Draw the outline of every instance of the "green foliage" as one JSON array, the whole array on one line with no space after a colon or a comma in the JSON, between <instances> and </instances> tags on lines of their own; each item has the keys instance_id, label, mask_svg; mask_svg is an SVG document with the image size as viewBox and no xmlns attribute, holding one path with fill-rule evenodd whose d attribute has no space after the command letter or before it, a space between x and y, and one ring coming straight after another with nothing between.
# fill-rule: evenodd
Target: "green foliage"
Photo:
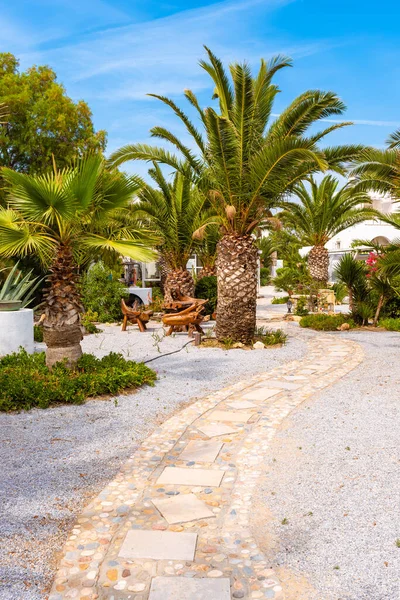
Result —
<instances>
[{"instance_id":1,"label":"green foliage","mask_svg":"<svg viewBox=\"0 0 400 600\"><path fill-rule=\"evenodd\" d=\"M383 318L400 318L400 296L396 296L392 298L384 305L381 314Z\"/></svg>"},{"instance_id":2,"label":"green foliage","mask_svg":"<svg viewBox=\"0 0 400 600\"><path fill-rule=\"evenodd\" d=\"M283 268L277 269L277 274L273 281L274 285L277 290L286 292L290 295L297 292L301 293L304 289L308 289L312 283L312 279L310 275L305 261L303 261L294 266L284 266Z\"/></svg>"},{"instance_id":3,"label":"green foliage","mask_svg":"<svg viewBox=\"0 0 400 600\"><path fill-rule=\"evenodd\" d=\"M342 304L342 303L344 299L348 294L348 292L347 288L345 284L340 282L337 282L332 285L332 288L335 294L335 300L337 304Z\"/></svg>"},{"instance_id":4,"label":"green foliage","mask_svg":"<svg viewBox=\"0 0 400 600\"><path fill-rule=\"evenodd\" d=\"M285 344L287 340L287 335L280 329L270 329L264 326L260 327L257 327L255 333L255 341L259 341L263 342L265 346L281 345Z\"/></svg>"},{"instance_id":5,"label":"green foliage","mask_svg":"<svg viewBox=\"0 0 400 600\"><path fill-rule=\"evenodd\" d=\"M22 271L18 271L18 263L16 263L9 273L7 277L0 288L0 301L8 302L13 301L22 301L21 308L24 308L32 302L34 293L40 282L37 278L32 278L32 270L23 275ZM5 271L8 269L1 269L0 271Z\"/></svg>"},{"instance_id":6,"label":"green foliage","mask_svg":"<svg viewBox=\"0 0 400 600\"><path fill-rule=\"evenodd\" d=\"M211 315L215 312L217 304L217 276L206 276L197 281L195 288L195 298L209 299L205 307L205 314Z\"/></svg>"},{"instance_id":7,"label":"green foliage","mask_svg":"<svg viewBox=\"0 0 400 600\"><path fill-rule=\"evenodd\" d=\"M270 270L269 268L265 267L261 267L260 270L260 284L261 286L265 286L269 285L270 281L271 281Z\"/></svg>"},{"instance_id":8,"label":"green foliage","mask_svg":"<svg viewBox=\"0 0 400 600\"><path fill-rule=\"evenodd\" d=\"M295 315L300 316L304 316L308 314L309 313L308 306L308 298L304 296L300 296L302 297L298 298L295 313Z\"/></svg>"},{"instance_id":9,"label":"green foliage","mask_svg":"<svg viewBox=\"0 0 400 600\"><path fill-rule=\"evenodd\" d=\"M288 202L284 210L279 216L288 230L296 234L303 246L323 246L333 237L344 230L376 215L370 206L371 200L368 194L362 191L357 191L351 181L338 190L339 181L330 175L326 175L318 184L312 176L307 179L307 185L301 181L295 188L294 192L300 202Z\"/></svg>"},{"instance_id":10,"label":"green foliage","mask_svg":"<svg viewBox=\"0 0 400 600\"><path fill-rule=\"evenodd\" d=\"M34 325L34 341L37 342L43 342L43 327L39 325Z\"/></svg>"},{"instance_id":11,"label":"green foliage","mask_svg":"<svg viewBox=\"0 0 400 600\"><path fill-rule=\"evenodd\" d=\"M276 249L275 245L274 240L271 235L259 238L256 242L257 247L261 252L260 260L261 264L261 268L267 268L269 274L269 269L272 264L272 254Z\"/></svg>"},{"instance_id":12,"label":"green foliage","mask_svg":"<svg viewBox=\"0 0 400 600\"><path fill-rule=\"evenodd\" d=\"M124 284L113 278L109 270L100 261L89 268L82 278L81 289L81 294L82 300L86 313L97 313L97 322L106 323L120 321L122 317L121 306L121 298L127 299L128 295Z\"/></svg>"},{"instance_id":13,"label":"green foliage","mask_svg":"<svg viewBox=\"0 0 400 600\"><path fill-rule=\"evenodd\" d=\"M164 302L164 297L161 290L159 286L153 286L152 289L152 302L149 308L155 312L161 312Z\"/></svg>"},{"instance_id":14,"label":"green foliage","mask_svg":"<svg viewBox=\"0 0 400 600\"><path fill-rule=\"evenodd\" d=\"M95 323L99 321L98 313L91 310L89 310L82 315L81 316L81 322L85 329L88 334L100 333L102 330L96 327Z\"/></svg>"},{"instance_id":15,"label":"green foliage","mask_svg":"<svg viewBox=\"0 0 400 600\"><path fill-rule=\"evenodd\" d=\"M75 369L71 370L62 363L57 363L51 371L45 366L45 353L40 353L29 355L23 349L19 352L0 358L0 411L28 410L34 407L41 408L47 408L51 405L62 403L81 404L87 398L107 394L115 395L128 388L135 388L145 384L152 385L156 378L156 373L144 364L126 360L119 354L111 353L101 359L97 358L90 354L84 354L79 360Z\"/></svg>"},{"instance_id":16,"label":"green foliage","mask_svg":"<svg viewBox=\"0 0 400 600\"><path fill-rule=\"evenodd\" d=\"M151 136L173 145L177 155L158 147L142 144L132 144L118 150L110 158L111 165L116 166L130 160L154 161L168 165L184 174L188 172L188 164L201 189L208 193L213 212L209 222L218 223L225 234L249 235L271 216L271 209L278 206L304 177L330 167L341 171L341 166L359 155L362 148L358 146L332 147L321 151L318 145L320 140L332 131L348 123L337 123L316 132L314 127L322 119L343 114L346 107L335 93L316 90L307 91L298 97L276 118L274 103L280 88L273 82L276 73L291 65L291 59L278 55L267 62L263 60L257 73L252 74L248 64L230 64L229 71L207 47L207 60L199 63L209 76L219 106L210 106L203 109L192 90L185 90L185 98L196 112L201 130L197 126L172 99L152 94L171 109L180 120L189 137L188 145L165 127L152 127Z\"/></svg>"},{"instance_id":17,"label":"green foliage","mask_svg":"<svg viewBox=\"0 0 400 600\"><path fill-rule=\"evenodd\" d=\"M17 256L22 257L35 255L47 269L61 247L71 248L75 262L81 265L100 258L109 261L121 255L144 261L154 259L154 253L149 249L155 240L136 218L132 205L132 199L141 187L142 183L137 177L107 171L103 157L98 154L88 154L60 172L56 167L46 175L25 175L4 167L1 172L7 186L8 195L8 209L0 208L0 255L7 258Z\"/></svg>"},{"instance_id":18,"label":"green foliage","mask_svg":"<svg viewBox=\"0 0 400 600\"><path fill-rule=\"evenodd\" d=\"M283 297L274 297L272 301L271 300L271 304L279 305L286 304L289 299L289 296L285 296Z\"/></svg>"},{"instance_id":19,"label":"green foliage","mask_svg":"<svg viewBox=\"0 0 400 600\"><path fill-rule=\"evenodd\" d=\"M0 103L5 103L7 110L4 119L8 124L0 127L0 164L25 173L43 173L51 169L53 154L58 166L63 168L76 156L92 150L104 152L106 144L106 131L95 132L91 117L91 112L87 104L82 101L75 102L67 96L65 89L57 80L55 72L47 66L35 66L24 72L18 72L19 62L11 53L0 53Z\"/></svg>"},{"instance_id":20,"label":"green foliage","mask_svg":"<svg viewBox=\"0 0 400 600\"><path fill-rule=\"evenodd\" d=\"M299 323L301 327L314 329L318 331L336 331L342 324L347 323L352 327L354 327L354 323L352 319L347 315L339 314L334 315L318 314L310 314L301 318Z\"/></svg>"},{"instance_id":21,"label":"green foliage","mask_svg":"<svg viewBox=\"0 0 400 600\"><path fill-rule=\"evenodd\" d=\"M379 326L384 328L387 330L400 332L400 318L384 318L379 321Z\"/></svg>"}]
</instances>

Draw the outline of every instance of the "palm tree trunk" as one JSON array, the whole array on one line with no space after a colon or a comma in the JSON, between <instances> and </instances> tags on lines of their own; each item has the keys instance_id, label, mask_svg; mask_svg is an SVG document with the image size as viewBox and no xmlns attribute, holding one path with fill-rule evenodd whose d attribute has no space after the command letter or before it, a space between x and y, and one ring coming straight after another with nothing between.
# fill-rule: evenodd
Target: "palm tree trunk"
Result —
<instances>
[{"instance_id":1,"label":"palm tree trunk","mask_svg":"<svg viewBox=\"0 0 400 600\"><path fill-rule=\"evenodd\" d=\"M231 234L226 234L217 244L217 259L216 263L218 284L218 299L216 323L216 336L220 341L229 338L236 342L251 343L254 337L256 321L258 251L251 236L243 236Z\"/></svg>"},{"instance_id":2,"label":"palm tree trunk","mask_svg":"<svg viewBox=\"0 0 400 600\"><path fill-rule=\"evenodd\" d=\"M327 249L324 246L318 245L312 248L308 255L308 266L310 273L311 277L323 287L326 286L329 278L329 254Z\"/></svg>"},{"instance_id":3,"label":"palm tree trunk","mask_svg":"<svg viewBox=\"0 0 400 600\"><path fill-rule=\"evenodd\" d=\"M191 273L186 269L179 269L169 270L165 283L164 290L164 298L165 302L171 302L176 299L178 294L193 297L194 295L194 282Z\"/></svg>"},{"instance_id":4,"label":"palm tree trunk","mask_svg":"<svg viewBox=\"0 0 400 600\"><path fill-rule=\"evenodd\" d=\"M57 362L65 360L69 367L74 367L82 353L80 342L83 338L80 323L80 315L83 309L76 284L76 270L71 249L67 246L60 245L53 263L49 280L50 285L46 293L46 298L44 329L44 340L47 344L46 363L50 369Z\"/></svg>"},{"instance_id":5,"label":"palm tree trunk","mask_svg":"<svg viewBox=\"0 0 400 600\"><path fill-rule=\"evenodd\" d=\"M203 266L198 275L197 280L199 280L203 278L203 277L214 276L216 275L216 267L214 266L209 266L205 265L207 266Z\"/></svg>"},{"instance_id":6,"label":"palm tree trunk","mask_svg":"<svg viewBox=\"0 0 400 600\"><path fill-rule=\"evenodd\" d=\"M378 322L380 313L384 303L385 298L384 295L380 295L377 307L373 321L373 326L375 326L376 327Z\"/></svg>"},{"instance_id":7,"label":"palm tree trunk","mask_svg":"<svg viewBox=\"0 0 400 600\"><path fill-rule=\"evenodd\" d=\"M168 266L167 261L163 254L160 253L158 261L160 277L160 285L161 291L164 296L165 293L165 285L169 270Z\"/></svg>"}]
</instances>

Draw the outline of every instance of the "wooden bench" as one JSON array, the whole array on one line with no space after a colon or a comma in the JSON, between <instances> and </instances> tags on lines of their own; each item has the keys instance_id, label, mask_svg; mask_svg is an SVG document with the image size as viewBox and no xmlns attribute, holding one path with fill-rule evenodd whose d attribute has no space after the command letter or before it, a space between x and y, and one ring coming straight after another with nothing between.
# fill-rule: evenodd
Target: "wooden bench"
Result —
<instances>
[{"instance_id":1,"label":"wooden bench","mask_svg":"<svg viewBox=\"0 0 400 600\"><path fill-rule=\"evenodd\" d=\"M146 311L139 311L135 306L131 308L132 307L127 306L124 300L125 299L121 299L121 307L123 315L122 331L126 331L128 323L129 322L132 324L137 324L140 331L144 333L147 329L146 324L154 312L150 310Z\"/></svg>"},{"instance_id":2,"label":"wooden bench","mask_svg":"<svg viewBox=\"0 0 400 600\"><path fill-rule=\"evenodd\" d=\"M169 328L166 335L168 336L172 334L175 330L179 330L183 327L187 330L189 335L195 330L203 334L204 333L200 325L204 319L204 315L202 314L204 307L208 300L196 299L189 299L194 301L193 302L178 312L166 314L162 317L163 324ZM176 311L179 307L179 305L172 307ZM182 305L186 301L179 301ZM175 302L169 304L177 304Z\"/></svg>"}]
</instances>

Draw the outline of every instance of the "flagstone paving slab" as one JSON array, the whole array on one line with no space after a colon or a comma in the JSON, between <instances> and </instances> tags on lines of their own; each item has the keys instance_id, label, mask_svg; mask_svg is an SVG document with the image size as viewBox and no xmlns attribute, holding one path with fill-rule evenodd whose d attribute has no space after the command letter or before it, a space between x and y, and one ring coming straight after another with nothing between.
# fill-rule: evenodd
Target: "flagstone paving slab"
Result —
<instances>
[{"instance_id":1,"label":"flagstone paving slab","mask_svg":"<svg viewBox=\"0 0 400 600\"><path fill-rule=\"evenodd\" d=\"M254 413L242 412L235 411L215 410L209 415L209 419L213 421L243 422L244 423L250 420Z\"/></svg>"},{"instance_id":2,"label":"flagstone paving slab","mask_svg":"<svg viewBox=\"0 0 400 600\"><path fill-rule=\"evenodd\" d=\"M264 599L283 600L284 593L278 578L251 535L249 519L252 507L252 496L259 483L275 432L291 411L318 391L329 386L357 366L363 359L362 350L354 341L322 334L308 339L308 353L302 361L294 361L243 381L195 402L165 422L144 442L118 475L92 502L77 521L66 544L49 600L126 600L224 600L240 598L247 600ZM157 548L149 542L129 545L135 532L144 535L151 532L197 535L196 549L191 559L176 559L174 553L181 552L189 557L188 544L181 538L170 542L169 553L165 549L169 544ZM141 554L159 553L169 558L127 557L125 553L140 546ZM254 411L236 410L238 402L257 402ZM235 429L219 421L237 422ZM213 456L213 461L202 463L201 458ZM178 466L183 460L187 461L185 468Z\"/></svg>"},{"instance_id":3,"label":"flagstone paving slab","mask_svg":"<svg viewBox=\"0 0 400 600\"><path fill-rule=\"evenodd\" d=\"M158 499L154 499L153 503L168 522L170 524L172 524L188 522L206 518L212 518L216 516L207 505L194 494L184 494L186 495L173 496L168 498Z\"/></svg>"},{"instance_id":4,"label":"flagstone paving slab","mask_svg":"<svg viewBox=\"0 0 400 600\"><path fill-rule=\"evenodd\" d=\"M156 482L159 485L181 485L208 486L215 487L219 486L224 475L224 471L214 470L173 467L166 467Z\"/></svg>"},{"instance_id":5,"label":"flagstone paving slab","mask_svg":"<svg viewBox=\"0 0 400 600\"><path fill-rule=\"evenodd\" d=\"M180 532L143 530L130 530L127 534L118 554L119 557L129 559L145 558L159 560L180 560L193 561L197 539L197 533Z\"/></svg>"},{"instance_id":6,"label":"flagstone paving slab","mask_svg":"<svg viewBox=\"0 0 400 600\"><path fill-rule=\"evenodd\" d=\"M281 389L258 388L254 388L251 392L249 392L242 396L245 400L261 400L263 401L268 399L281 393Z\"/></svg>"},{"instance_id":7,"label":"flagstone paving slab","mask_svg":"<svg viewBox=\"0 0 400 600\"><path fill-rule=\"evenodd\" d=\"M227 578L210 580L200 579L189 579L181 577L157 577L153 579L150 593L149 600L230 600L230 580Z\"/></svg>"},{"instance_id":8,"label":"flagstone paving slab","mask_svg":"<svg viewBox=\"0 0 400 600\"><path fill-rule=\"evenodd\" d=\"M214 462L220 451L223 446L223 442L208 440L191 440L181 454L179 455L179 459L182 460L200 462Z\"/></svg>"},{"instance_id":9,"label":"flagstone paving slab","mask_svg":"<svg viewBox=\"0 0 400 600\"><path fill-rule=\"evenodd\" d=\"M234 434L238 432L238 430L223 424L205 424L197 427L198 430L206 435L211 438L220 436L225 435Z\"/></svg>"},{"instance_id":10,"label":"flagstone paving slab","mask_svg":"<svg viewBox=\"0 0 400 600\"><path fill-rule=\"evenodd\" d=\"M246 400L234 400L236 401L227 402L227 406L231 408L239 410L246 409L257 408L257 404L253 403L255 402L250 402Z\"/></svg>"}]
</instances>

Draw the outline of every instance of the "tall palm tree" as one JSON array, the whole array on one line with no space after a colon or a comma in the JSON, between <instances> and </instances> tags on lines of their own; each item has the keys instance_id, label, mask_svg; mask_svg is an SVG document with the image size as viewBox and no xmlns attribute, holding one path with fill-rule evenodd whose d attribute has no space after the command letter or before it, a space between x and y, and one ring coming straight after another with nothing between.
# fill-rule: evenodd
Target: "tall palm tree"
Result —
<instances>
[{"instance_id":1,"label":"tall palm tree","mask_svg":"<svg viewBox=\"0 0 400 600\"><path fill-rule=\"evenodd\" d=\"M253 234L275 207L279 205L298 181L310 174L330 167L340 170L344 162L359 155L360 146L334 147L321 151L318 146L319 141L331 131L348 123L337 123L318 133L309 130L318 120L342 114L345 108L343 103L333 92L308 91L297 98L275 119L273 112L274 101L279 89L272 81L275 74L292 63L285 57L275 57L268 63L262 60L258 73L253 77L248 64L231 64L230 77L218 58L206 47L209 60L199 63L211 78L218 107L201 108L198 100L191 90L185 90L185 96L199 117L202 131L198 129L185 113L169 98L153 95L168 106L182 122L191 139L190 147L164 127L154 127L151 131L153 136L173 145L178 155L162 148L141 144L128 145L115 152L110 159L113 166L132 160L157 161L166 164L183 173L190 167L194 177L207 196L215 214L208 221L219 224L222 234L217 251L218 302L216 334L220 340L229 337L236 341L249 342L253 337L255 329L258 255Z\"/></svg>"},{"instance_id":2,"label":"tall palm tree","mask_svg":"<svg viewBox=\"0 0 400 600\"><path fill-rule=\"evenodd\" d=\"M312 177L308 179L308 186L303 182L298 183L293 190L299 202L289 202L280 216L285 226L294 232L304 246L313 246L308 255L308 266L312 279L322 285L326 285L329 277L329 254L325 246L335 235L356 224L376 216L376 212L372 210L370 197L364 191L356 191L350 183L338 189L339 181L328 174L319 184Z\"/></svg>"},{"instance_id":3,"label":"tall palm tree","mask_svg":"<svg viewBox=\"0 0 400 600\"><path fill-rule=\"evenodd\" d=\"M81 339L80 314L83 310L77 285L76 266L100 257L107 258L120 255L130 256L138 260L148 260L154 257L154 252L148 249L154 240L142 230L138 230L131 218L131 204L133 196L140 190L141 182L137 178L124 176L117 172L107 172L103 158L99 155L91 155L78 161L75 166L58 171L55 165L52 173L40 176L23 175L5 167L1 172L8 188L8 208L0 208L0 255L6 257L37 255L45 268L50 270L49 283L45 305L44 337L47 344L47 363L49 367L59 360L66 359L70 365L74 364L82 353L80 343Z\"/></svg>"},{"instance_id":4,"label":"tall palm tree","mask_svg":"<svg viewBox=\"0 0 400 600\"><path fill-rule=\"evenodd\" d=\"M149 170L149 174L158 187L145 184L139 195L140 202L136 206L139 215L143 218L148 219L150 224L160 236L161 242L159 251L167 267L167 274L164 286L164 297L167 302L172 300L178 291L185 295L194 296L194 283L192 275L186 268L188 260L194 249L196 242L193 235L200 226L205 202L205 197L191 181L190 174L185 175L176 171L172 182L168 182L164 176L159 166L156 162L153 167Z\"/></svg>"}]
</instances>

